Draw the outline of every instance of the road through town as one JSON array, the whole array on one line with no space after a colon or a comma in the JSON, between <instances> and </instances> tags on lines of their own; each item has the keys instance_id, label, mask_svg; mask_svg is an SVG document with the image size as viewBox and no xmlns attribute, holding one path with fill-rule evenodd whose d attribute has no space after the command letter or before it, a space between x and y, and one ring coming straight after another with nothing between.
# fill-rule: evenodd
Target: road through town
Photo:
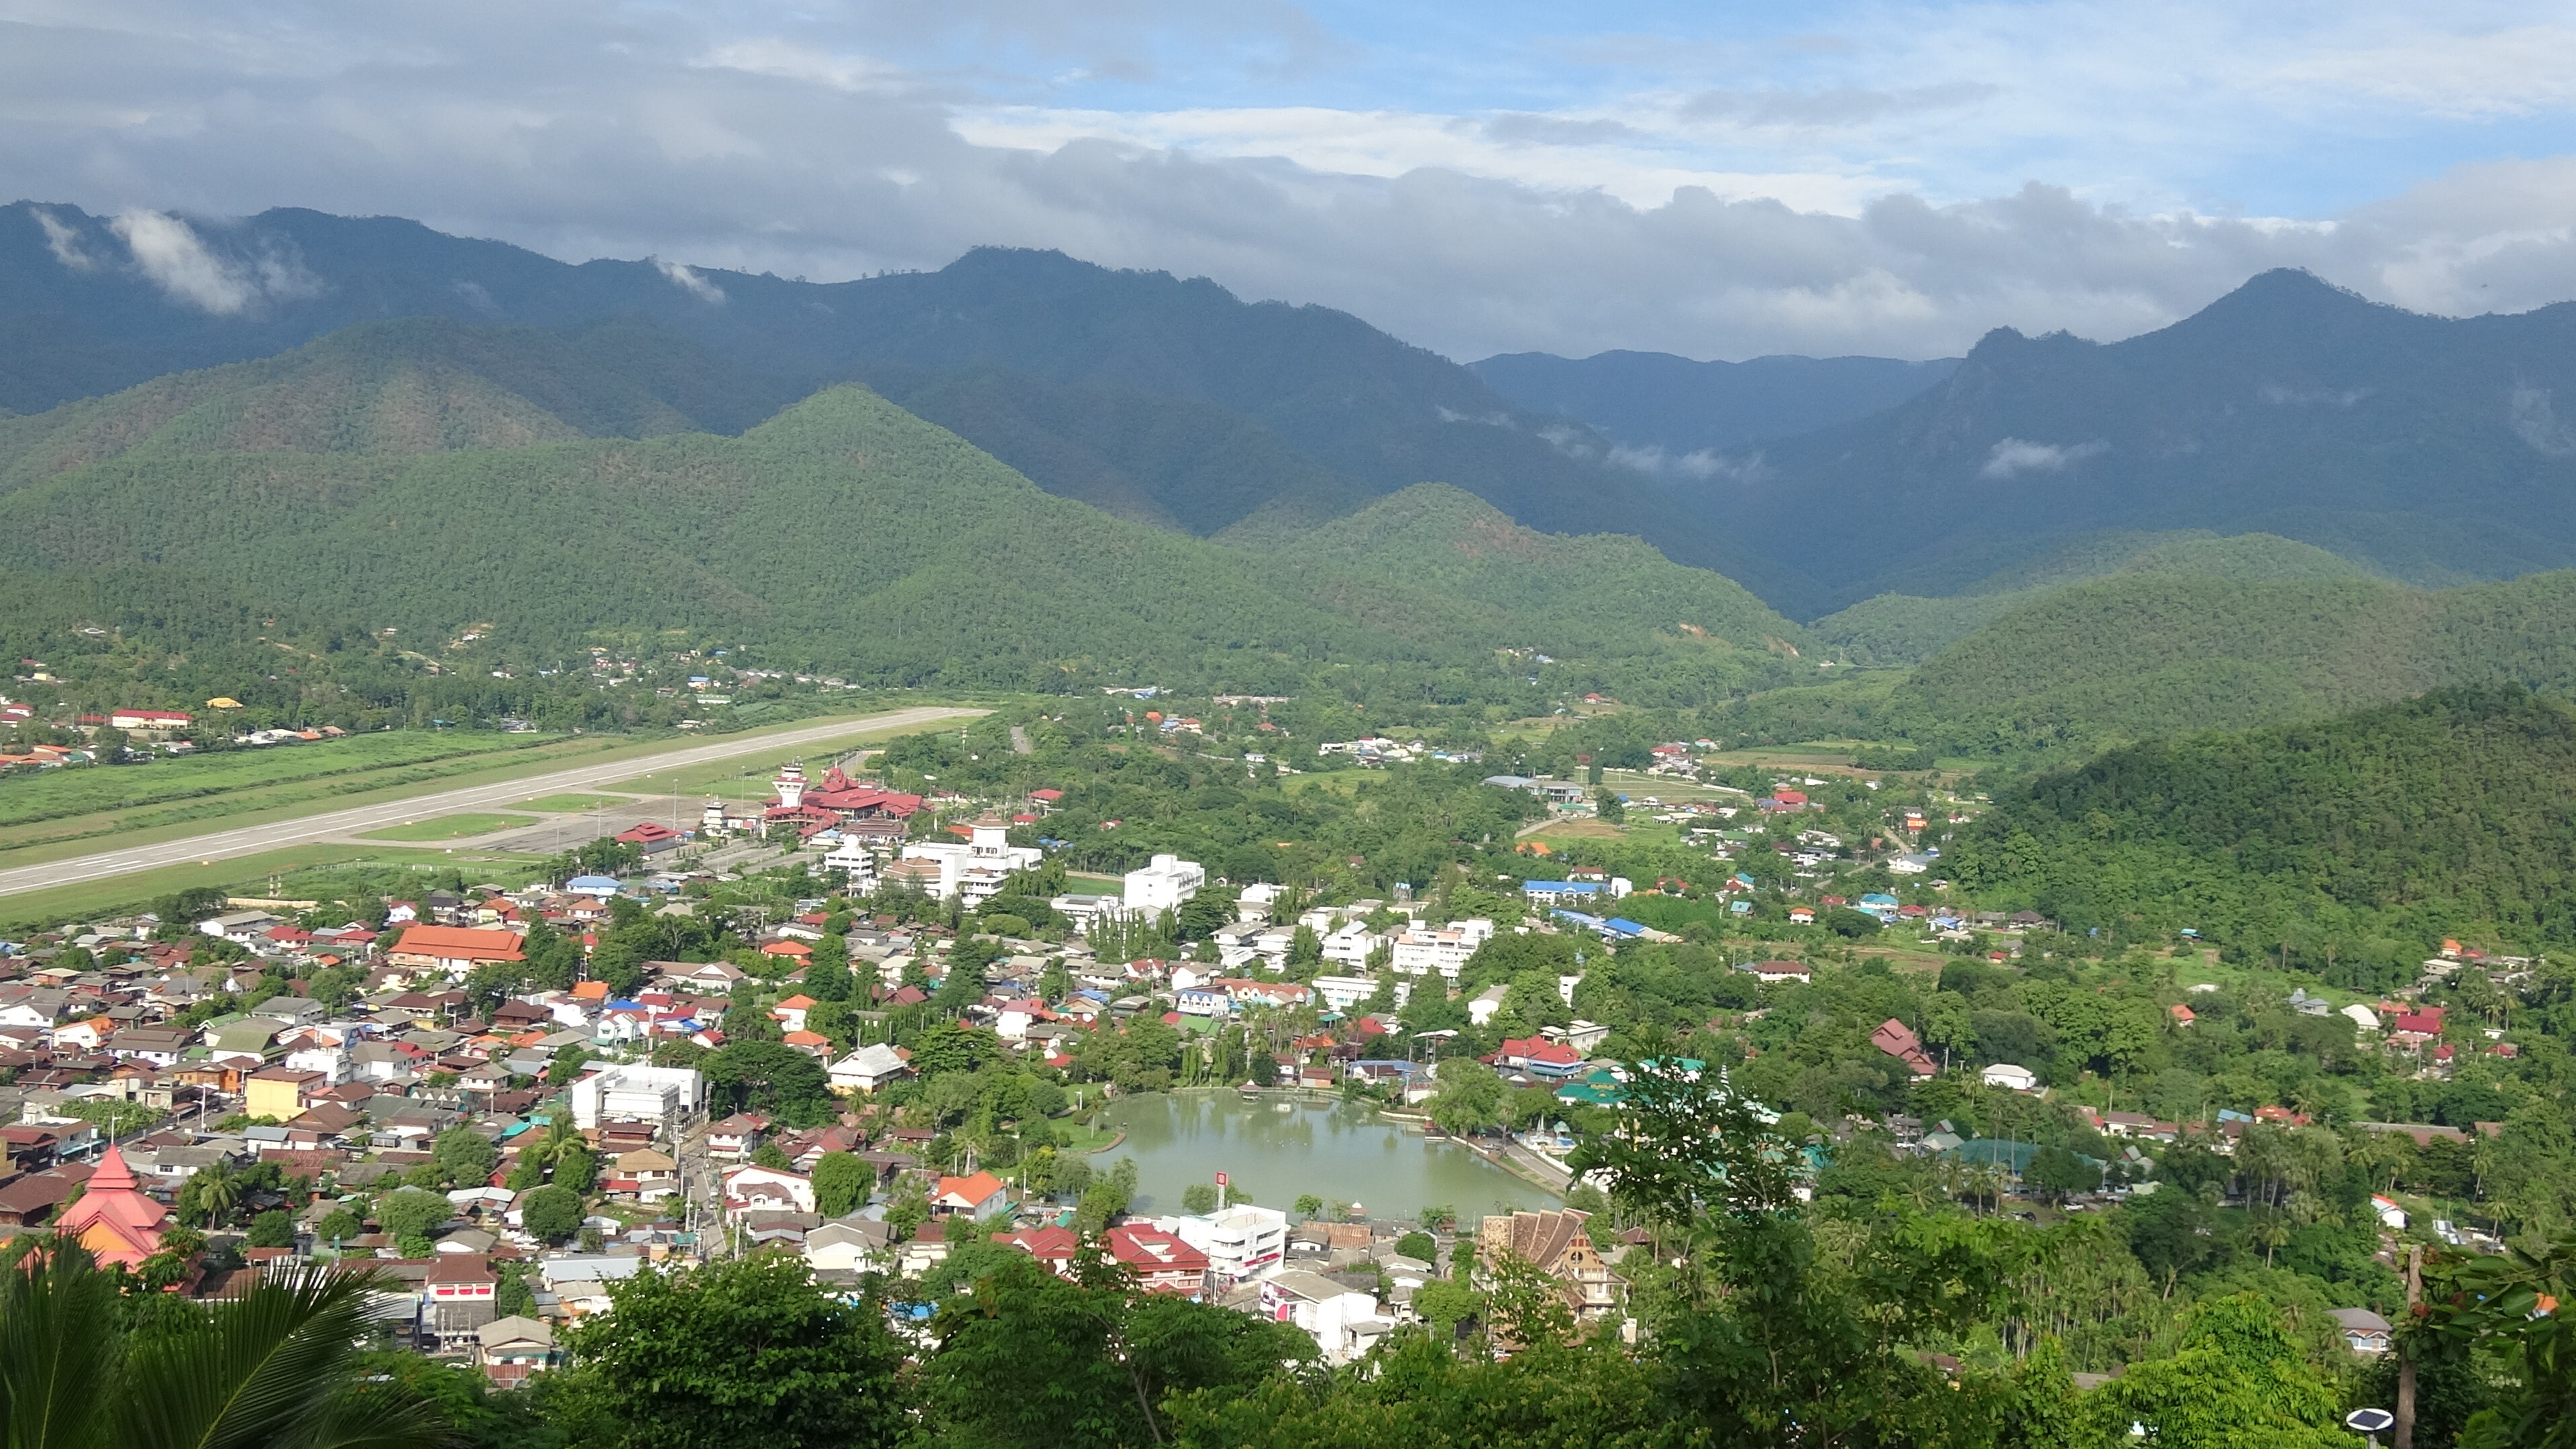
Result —
<instances>
[{"instance_id":1,"label":"road through town","mask_svg":"<svg viewBox=\"0 0 2576 1449\"><path fill-rule=\"evenodd\" d=\"M689 768L743 755L785 750L872 730L893 729L988 713L980 709L920 707L777 732L752 739L740 737L643 756L634 755L536 774L111 851L0 871L0 896L81 883L174 866L252 855L440 816L500 806L516 806L533 797L596 788L651 772Z\"/></svg>"}]
</instances>

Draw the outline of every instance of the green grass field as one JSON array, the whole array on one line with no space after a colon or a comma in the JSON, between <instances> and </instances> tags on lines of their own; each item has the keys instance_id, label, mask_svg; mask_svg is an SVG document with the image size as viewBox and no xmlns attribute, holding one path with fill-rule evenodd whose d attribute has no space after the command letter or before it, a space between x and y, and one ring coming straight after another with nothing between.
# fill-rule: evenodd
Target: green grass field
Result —
<instances>
[{"instance_id":1,"label":"green grass field","mask_svg":"<svg viewBox=\"0 0 2576 1449\"><path fill-rule=\"evenodd\" d=\"M614 809L627 807L635 803L635 797L624 795L612 795L569 793L532 798L526 802L524 808L543 813L583 813L598 809Z\"/></svg>"},{"instance_id":2,"label":"green grass field","mask_svg":"<svg viewBox=\"0 0 2576 1449\"><path fill-rule=\"evenodd\" d=\"M530 869L542 865L545 857L487 851L320 843L275 852L14 895L0 902L0 920L35 922L100 919L140 909L153 898L204 885L235 895L267 896L273 883L293 872L357 862L462 869L472 875Z\"/></svg>"},{"instance_id":3,"label":"green grass field","mask_svg":"<svg viewBox=\"0 0 2576 1449\"><path fill-rule=\"evenodd\" d=\"M1311 790L1324 790L1349 796L1386 778L1384 770L1346 769L1320 773L1311 773L1282 777L1280 783L1283 794L1293 796Z\"/></svg>"},{"instance_id":4,"label":"green grass field","mask_svg":"<svg viewBox=\"0 0 2576 1449\"><path fill-rule=\"evenodd\" d=\"M538 817L503 813L462 813L404 824L366 833L364 839L400 842L428 842L464 839L541 823Z\"/></svg>"},{"instance_id":5,"label":"green grass field","mask_svg":"<svg viewBox=\"0 0 2576 1449\"><path fill-rule=\"evenodd\" d=\"M213 752L137 765L100 766L17 773L0 779L0 827L17 827L80 816L324 781L343 782L349 777L387 770L445 765L469 769L476 762L525 750L544 751L565 737L474 732L393 731L297 745Z\"/></svg>"},{"instance_id":6,"label":"green grass field","mask_svg":"<svg viewBox=\"0 0 2576 1449\"><path fill-rule=\"evenodd\" d=\"M827 763L854 750L899 736L935 728L935 724L917 724L898 728L868 730L799 747L792 751L769 754L754 753L694 768L643 775L602 787L668 798L676 787L686 805L690 797L717 793L736 799L737 790L756 796L768 795L767 781L786 763L800 760L806 764L809 779L819 779Z\"/></svg>"}]
</instances>

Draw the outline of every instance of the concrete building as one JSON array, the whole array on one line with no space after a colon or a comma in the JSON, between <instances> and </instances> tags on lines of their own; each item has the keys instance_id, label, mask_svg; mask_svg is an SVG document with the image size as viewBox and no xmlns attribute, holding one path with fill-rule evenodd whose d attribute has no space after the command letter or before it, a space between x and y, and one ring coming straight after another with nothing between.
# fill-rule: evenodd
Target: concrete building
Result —
<instances>
[{"instance_id":1,"label":"concrete building","mask_svg":"<svg viewBox=\"0 0 2576 1449\"><path fill-rule=\"evenodd\" d=\"M1394 936L1392 964L1397 971L1414 977L1435 973L1454 981L1469 958L1496 930L1491 919L1476 918L1458 921L1440 929L1417 926Z\"/></svg>"},{"instance_id":2,"label":"concrete building","mask_svg":"<svg viewBox=\"0 0 2576 1449\"><path fill-rule=\"evenodd\" d=\"M1288 1228L1286 1213L1249 1204L1226 1207L1207 1215L1158 1218L1155 1223L1206 1254L1213 1279L1219 1288L1248 1281L1283 1261Z\"/></svg>"},{"instance_id":3,"label":"concrete building","mask_svg":"<svg viewBox=\"0 0 2576 1449\"><path fill-rule=\"evenodd\" d=\"M704 1077L694 1069L618 1063L584 1077L575 1083L570 1093L576 1126L586 1130L610 1121L670 1122L697 1112L704 1103Z\"/></svg>"},{"instance_id":4,"label":"concrete building","mask_svg":"<svg viewBox=\"0 0 2576 1449\"><path fill-rule=\"evenodd\" d=\"M1011 874L1037 866L1044 856L1039 848L1012 846L1007 842L1008 822L988 814L971 823L967 841L924 841L907 844L902 850L902 861L937 865L939 873L935 894L942 899L955 898L971 910L998 893Z\"/></svg>"},{"instance_id":5,"label":"concrete building","mask_svg":"<svg viewBox=\"0 0 2576 1449\"><path fill-rule=\"evenodd\" d=\"M1123 905L1126 910L1152 915L1169 910L1176 910L1206 883L1206 871L1200 863L1183 860L1172 854L1157 854L1147 866L1124 873Z\"/></svg>"}]
</instances>

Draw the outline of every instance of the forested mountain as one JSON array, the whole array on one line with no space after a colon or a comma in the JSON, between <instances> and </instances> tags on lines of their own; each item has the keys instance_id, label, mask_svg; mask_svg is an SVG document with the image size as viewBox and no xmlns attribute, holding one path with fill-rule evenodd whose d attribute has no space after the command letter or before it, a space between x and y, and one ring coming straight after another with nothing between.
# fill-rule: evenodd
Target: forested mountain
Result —
<instances>
[{"instance_id":1,"label":"forested mountain","mask_svg":"<svg viewBox=\"0 0 2576 1449\"><path fill-rule=\"evenodd\" d=\"M2104 576L2155 574L2235 580L2283 581L2362 577L2367 569L2317 547L2261 533L2224 539L2199 530L2159 534L2120 532L2090 536L2032 557L1947 595L1880 594L1813 623L1815 635L1854 662L1872 665L1916 664L2001 617L2071 583Z\"/></svg>"},{"instance_id":2,"label":"forested mountain","mask_svg":"<svg viewBox=\"0 0 2576 1449\"><path fill-rule=\"evenodd\" d=\"M1383 628L1416 637L1461 636L1496 641L1536 675L1541 652L1600 663L1619 659L1637 666L1576 681L1640 704L1716 698L1756 681L1787 677L1782 666L1812 644L1807 634L1735 582L1705 570L1678 566L1639 539L1610 535L1566 536L1529 530L1461 489L1423 483L1300 537L1271 567L1295 592Z\"/></svg>"},{"instance_id":3,"label":"forested mountain","mask_svg":"<svg viewBox=\"0 0 2576 1449\"><path fill-rule=\"evenodd\" d=\"M1774 646L1803 635L1726 579L1672 563L1633 539L1567 539L1532 533L1455 489L1388 500L1396 515L1346 527L1289 563L1131 522L1043 492L989 454L855 385L828 389L733 438L685 428L745 402L694 387L689 345L660 330L611 324L567 336L415 319L356 327L280 357L173 376L0 425L0 629L26 657L44 657L86 628L152 633L174 649L291 640L323 668L334 651L376 649L383 630L432 661L469 625L513 662L542 664L588 642L675 631L691 645L755 646L761 658L884 682L952 681L1048 686L1155 671L1281 693L1326 661L1455 670L1513 684L1534 665L1502 661L1498 648L1594 657L1692 656L1666 690L1727 689L1778 670ZM1509 567L1476 571L1473 552L1505 549Z\"/></svg>"},{"instance_id":4,"label":"forested mountain","mask_svg":"<svg viewBox=\"0 0 2576 1449\"><path fill-rule=\"evenodd\" d=\"M2507 686L2448 691L2323 722L2136 745L2007 792L1954 849L1950 866L1965 883L2017 895L2079 934L2094 927L2135 937L2189 928L2256 956L2287 952L2336 983L2377 990L2413 979L2424 941L2489 932L2536 944L2576 941L2576 706Z\"/></svg>"},{"instance_id":5,"label":"forested mountain","mask_svg":"<svg viewBox=\"0 0 2576 1449\"><path fill-rule=\"evenodd\" d=\"M1633 449L1662 449L1667 464L1686 469L1693 453L1735 450L1863 418L1913 397L1950 376L1958 359L1917 362L1869 357L1765 356L1741 362L1702 361L1661 353L1609 351L1578 360L1542 353L1503 354L1469 364L1499 394L1523 407L1580 420Z\"/></svg>"},{"instance_id":6,"label":"forested mountain","mask_svg":"<svg viewBox=\"0 0 2576 1449\"><path fill-rule=\"evenodd\" d=\"M161 223L158 251L137 252L133 224L25 202L0 209L0 407L30 412L183 369L272 355L356 322L422 316L566 329L617 319L666 327L748 376L731 385L775 407L834 381L863 380L1023 468L1039 486L1163 526L1210 534L1254 519L1242 539L1267 539L1420 481L1450 481L1541 530L1639 533L1677 559L1749 578L1773 570L1760 551L1669 500L1642 471L1609 462L1610 443L1587 430L1516 408L1467 369L1326 307L1243 302L1210 281L1102 268L1051 253L979 248L942 270L825 284L640 261L563 264L505 244L448 237L412 222L278 209L230 225ZM196 264L183 274L142 266L182 242Z\"/></svg>"},{"instance_id":7,"label":"forested mountain","mask_svg":"<svg viewBox=\"0 0 2576 1449\"><path fill-rule=\"evenodd\" d=\"M2069 586L2007 613L1918 668L1889 699L1889 716L1916 738L1978 753L2076 749L2198 730L2317 718L2450 685L2516 682L2562 695L2576 694L2576 572L2561 571L2503 583L2427 592L2380 579L2235 579L2159 573L2130 574Z\"/></svg>"},{"instance_id":8,"label":"forested mountain","mask_svg":"<svg viewBox=\"0 0 2576 1449\"><path fill-rule=\"evenodd\" d=\"M1719 474L1691 492L1699 504L1763 532L1802 530L1795 563L1815 587L1801 599L1765 592L1792 613L1835 607L1884 591L1949 592L1902 582L1948 572L1960 583L2082 535L2107 529L2265 531L2319 545L2395 578L2431 585L2501 577L2576 563L2576 432L2556 415L2556 394L2576 395L2576 303L2516 315L2443 320L2374 304L2299 272L2263 274L2193 317L2154 333L2103 346L2058 333L2034 339L2006 329L1988 335L1945 382L1881 415L1766 446L1757 480Z\"/></svg>"}]
</instances>

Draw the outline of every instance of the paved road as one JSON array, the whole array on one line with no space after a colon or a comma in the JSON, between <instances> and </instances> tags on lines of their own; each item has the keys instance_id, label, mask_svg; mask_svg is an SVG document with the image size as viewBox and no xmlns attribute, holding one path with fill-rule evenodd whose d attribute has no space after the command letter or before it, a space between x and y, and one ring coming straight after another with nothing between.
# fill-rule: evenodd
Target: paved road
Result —
<instances>
[{"instance_id":1,"label":"paved road","mask_svg":"<svg viewBox=\"0 0 2576 1449\"><path fill-rule=\"evenodd\" d=\"M187 864L250 855L439 816L507 806L521 806L531 797L590 789L643 775L828 740L865 730L903 727L987 712L980 710L920 707L771 734L755 742L739 738L648 755L642 755L302 817L0 871L0 896Z\"/></svg>"}]
</instances>

